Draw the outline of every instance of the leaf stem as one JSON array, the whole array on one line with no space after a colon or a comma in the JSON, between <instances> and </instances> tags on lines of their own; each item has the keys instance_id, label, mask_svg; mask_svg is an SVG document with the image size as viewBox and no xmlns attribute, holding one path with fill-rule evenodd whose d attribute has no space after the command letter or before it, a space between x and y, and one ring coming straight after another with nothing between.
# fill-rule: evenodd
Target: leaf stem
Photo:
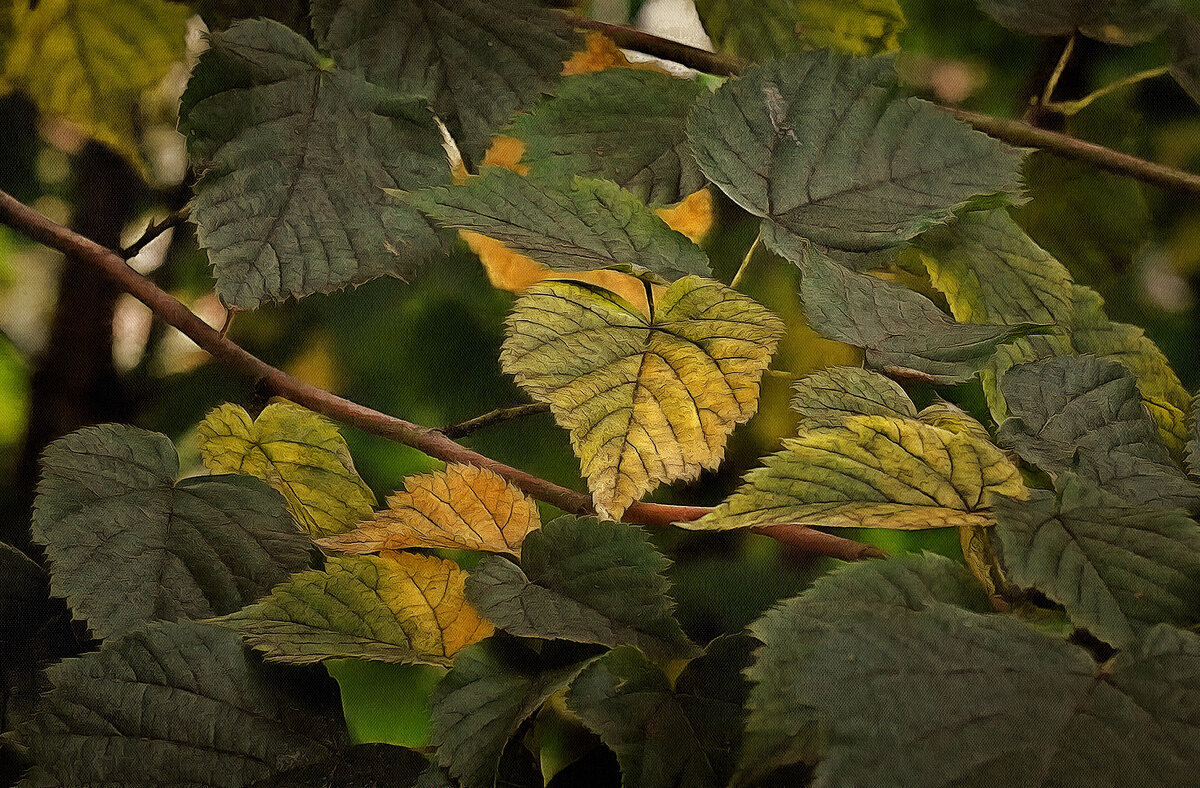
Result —
<instances>
[{"instance_id":1,"label":"leaf stem","mask_svg":"<svg viewBox=\"0 0 1200 788\"><path fill-rule=\"evenodd\" d=\"M761 231L755 238L733 278L730 284L730 288L737 289L742 280L761 241Z\"/></svg>"},{"instance_id":2,"label":"leaf stem","mask_svg":"<svg viewBox=\"0 0 1200 788\"><path fill-rule=\"evenodd\" d=\"M1100 88L1079 99L1059 102L1044 102L1044 106L1048 109L1067 116L1074 115L1098 99L1139 82L1159 77L1169 73L1171 67L1168 65L1144 70Z\"/></svg>"},{"instance_id":3,"label":"leaf stem","mask_svg":"<svg viewBox=\"0 0 1200 788\"><path fill-rule=\"evenodd\" d=\"M548 404L542 403L533 403L503 408L499 408L462 422L442 428L440 432L453 439L458 439L479 430L505 421L548 412L550 408Z\"/></svg>"},{"instance_id":4,"label":"leaf stem","mask_svg":"<svg viewBox=\"0 0 1200 788\"><path fill-rule=\"evenodd\" d=\"M190 209L187 205L170 214L158 223L152 223L148 225L142 236L127 247L119 251L119 255L126 260L133 258L147 246L168 230L184 223L190 217Z\"/></svg>"},{"instance_id":5,"label":"leaf stem","mask_svg":"<svg viewBox=\"0 0 1200 788\"><path fill-rule=\"evenodd\" d=\"M1062 53L1043 91L1041 98L1041 104L1044 106L1051 104L1053 93L1069 61L1074 49L1076 41L1076 34L1072 33L1066 44Z\"/></svg>"}]
</instances>

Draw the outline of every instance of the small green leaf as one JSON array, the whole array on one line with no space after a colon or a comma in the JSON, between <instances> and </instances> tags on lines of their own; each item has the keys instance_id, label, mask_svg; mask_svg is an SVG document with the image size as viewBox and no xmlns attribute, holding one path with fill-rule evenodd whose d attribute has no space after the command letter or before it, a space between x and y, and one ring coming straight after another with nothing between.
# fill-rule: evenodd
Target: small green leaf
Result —
<instances>
[{"instance_id":1,"label":"small green leaf","mask_svg":"<svg viewBox=\"0 0 1200 788\"><path fill-rule=\"evenodd\" d=\"M848 416L865 415L894 416L904 418L917 418L917 409L899 384L880 374L856 367L837 366L819 370L794 383L791 407L801 416L802 426L840 426Z\"/></svg>"},{"instance_id":2,"label":"small green leaf","mask_svg":"<svg viewBox=\"0 0 1200 788\"><path fill-rule=\"evenodd\" d=\"M1008 28L1032 35L1045 36L1067 36L1077 31L1088 37L1113 44L1132 45L1146 42L1154 38L1167 27L1179 6L1177 0L978 0L980 7L989 15Z\"/></svg>"},{"instance_id":3,"label":"small green leaf","mask_svg":"<svg viewBox=\"0 0 1200 788\"><path fill-rule=\"evenodd\" d=\"M500 556L487 556L473 569L467 581L467 598L485 618L512 634L611 646L634 645L656 658L694 655L695 649L674 618L668 580L663 576L670 562L652 546L645 532L634 526L598 522L595 518L560 517L528 535L523 545L521 567Z\"/></svg>"},{"instance_id":4,"label":"small green leaf","mask_svg":"<svg viewBox=\"0 0 1200 788\"><path fill-rule=\"evenodd\" d=\"M1073 622L1113 645L1126 648L1140 632L1161 621L1184 625L1196 621L1200 612L1200 527L1182 511L1157 510L1130 503L1066 472L1060 477L1058 494L1038 489L1026 502L999 501L995 504L998 537L1003 548L1002 558L1010 580L1023 587L1036 588L1065 608Z\"/></svg>"},{"instance_id":5,"label":"small green leaf","mask_svg":"<svg viewBox=\"0 0 1200 788\"><path fill-rule=\"evenodd\" d=\"M840 52L862 56L894 51L899 48L898 34L905 26L905 18L896 0L765 0L749 3L732 0L697 0L696 7L706 31L719 50L753 60L764 60L800 51L829 47Z\"/></svg>"},{"instance_id":6,"label":"small green leaf","mask_svg":"<svg viewBox=\"0 0 1200 788\"><path fill-rule=\"evenodd\" d=\"M250 19L212 36L212 47L201 57L182 100L180 130L187 136L190 158L200 174L191 208L198 238L216 269L218 292L228 305L250 310L262 302L336 290L386 274L406 278L444 246L420 213L387 197L383 190L434 185L449 181L449 169L440 134L423 99L398 95L370 84L351 71L322 68L320 55L304 38L277 22Z\"/></svg>"},{"instance_id":7,"label":"small green leaf","mask_svg":"<svg viewBox=\"0 0 1200 788\"><path fill-rule=\"evenodd\" d=\"M810 241L827 252L862 266L875 262L904 241L947 219L979 197L997 195L1020 196L1019 170L1023 153L971 129L930 103L899 95L891 57L853 58L825 50L752 67L697 103L688 120L688 135L701 168L732 200L777 229L777 234Z\"/></svg>"},{"instance_id":8,"label":"small green leaf","mask_svg":"<svg viewBox=\"0 0 1200 788\"><path fill-rule=\"evenodd\" d=\"M45 453L34 513L34 538L45 546L52 565L52 592L66 598L72 609L101 639L120 635L148 621L202 618L232 612L257 599L290 574L309 565L311 544L287 512L282 497L256 478L227 475L176 480L180 461L167 437L129 426L107 425L82 429L50 444Z\"/></svg>"},{"instance_id":9,"label":"small green leaf","mask_svg":"<svg viewBox=\"0 0 1200 788\"><path fill-rule=\"evenodd\" d=\"M632 195L610 181L576 178L573 182L523 177L509 170L490 168L484 175L470 178L465 184L399 195L404 201L418 208L441 226L478 233L502 242L506 247L558 271L586 271L606 268L652 274L672 281L689 274L710 275L708 258L700 248L669 226Z\"/></svg>"}]
</instances>

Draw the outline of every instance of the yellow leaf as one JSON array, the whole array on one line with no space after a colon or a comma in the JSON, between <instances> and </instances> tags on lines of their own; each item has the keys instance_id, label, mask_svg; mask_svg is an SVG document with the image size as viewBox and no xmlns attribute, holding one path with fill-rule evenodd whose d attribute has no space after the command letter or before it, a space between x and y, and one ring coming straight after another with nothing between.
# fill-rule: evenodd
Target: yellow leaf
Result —
<instances>
[{"instance_id":1,"label":"yellow leaf","mask_svg":"<svg viewBox=\"0 0 1200 788\"><path fill-rule=\"evenodd\" d=\"M591 73L614 68L629 68L666 72L661 67L651 62L631 62L610 38L597 31L586 31L585 36L585 48L574 53L564 64L562 76L570 76Z\"/></svg>"},{"instance_id":2,"label":"yellow leaf","mask_svg":"<svg viewBox=\"0 0 1200 788\"><path fill-rule=\"evenodd\" d=\"M529 167L520 163L527 147L525 141L515 137L504 135L498 135L492 141L491 145L485 154L482 165L504 168L523 176L528 175Z\"/></svg>"},{"instance_id":3,"label":"yellow leaf","mask_svg":"<svg viewBox=\"0 0 1200 788\"><path fill-rule=\"evenodd\" d=\"M200 450L205 466L214 473L232 473L252 475L264 480L283 495L293 516L314 537L344 532L371 514L376 501L373 493L357 473L344 439L333 425L322 417L290 402L280 401L268 405L255 421L240 405L226 404L212 411L199 426Z\"/></svg>"},{"instance_id":4,"label":"yellow leaf","mask_svg":"<svg viewBox=\"0 0 1200 788\"><path fill-rule=\"evenodd\" d=\"M657 208L654 212L667 223L670 227L686 236L695 243L699 244L712 228L714 221L714 205L711 191L706 187L695 191L674 205Z\"/></svg>"},{"instance_id":5,"label":"yellow leaf","mask_svg":"<svg viewBox=\"0 0 1200 788\"><path fill-rule=\"evenodd\" d=\"M389 496L386 508L352 531L317 541L323 547L354 553L362 553L409 548L453 548L504 553L519 556L522 543L527 534L541 526L536 504L495 472L471 465L451 464L443 471L407 477L404 490Z\"/></svg>"}]
</instances>

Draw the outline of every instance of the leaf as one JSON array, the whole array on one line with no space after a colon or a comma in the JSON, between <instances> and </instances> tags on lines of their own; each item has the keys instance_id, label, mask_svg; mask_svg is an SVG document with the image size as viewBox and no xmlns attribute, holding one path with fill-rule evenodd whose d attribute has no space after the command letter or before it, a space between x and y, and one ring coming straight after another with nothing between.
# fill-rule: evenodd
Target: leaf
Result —
<instances>
[{"instance_id":1,"label":"leaf","mask_svg":"<svg viewBox=\"0 0 1200 788\"><path fill-rule=\"evenodd\" d=\"M1200 21L1186 12L1177 15L1172 25L1170 35L1173 43L1171 73L1178 83L1196 103L1200 105Z\"/></svg>"},{"instance_id":2,"label":"leaf","mask_svg":"<svg viewBox=\"0 0 1200 788\"><path fill-rule=\"evenodd\" d=\"M373 493L356 471L347 444L335 426L319 415L289 402L276 402L268 405L255 420L240 405L226 404L210 412L198 427L200 453L206 467L213 473L242 473L262 479L283 495L293 516L314 538L347 530L370 515L376 502Z\"/></svg>"},{"instance_id":3,"label":"leaf","mask_svg":"<svg viewBox=\"0 0 1200 788\"><path fill-rule=\"evenodd\" d=\"M697 0L696 7L706 30L719 50L754 60L764 60L799 51L828 47L853 55L872 55L899 49L898 33L905 27L905 18L896 0L766 0L751 4L725 0Z\"/></svg>"},{"instance_id":4,"label":"leaf","mask_svg":"<svg viewBox=\"0 0 1200 788\"><path fill-rule=\"evenodd\" d=\"M46 450L34 508L33 533L52 563L52 593L63 598L100 639L122 634L148 621L205 617L232 612L262 596L291 573L309 565L310 542L287 513L283 499L256 478L227 475L176 480L180 461L167 437L129 426L107 425L82 429L53 442Z\"/></svg>"},{"instance_id":5,"label":"leaf","mask_svg":"<svg viewBox=\"0 0 1200 788\"><path fill-rule=\"evenodd\" d=\"M601 178L618 183L644 202L661 205L676 202L699 190L706 182L694 160L686 138L685 121L692 104L705 90L701 83L651 71L617 68L563 79L554 96L546 98L525 115L519 115L506 132L526 144L520 160L531 175L544 181L568 181L575 175Z\"/></svg>"},{"instance_id":6,"label":"leaf","mask_svg":"<svg viewBox=\"0 0 1200 788\"><path fill-rule=\"evenodd\" d=\"M882 416L848 416L838 427L812 427L783 442L784 450L765 458L765 466L751 471L740 488L712 512L691 523L679 523L680 527L702 530L718 530L791 523L823 527L875 527L905 530L991 524L990 505L997 494L1023 498L1027 495L1017 467L995 446L970 434L949 431L911 419Z\"/></svg>"},{"instance_id":7,"label":"leaf","mask_svg":"<svg viewBox=\"0 0 1200 788\"><path fill-rule=\"evenodd\" d=\"M253 784L250 788L377 788L411 788L416 785L417 778L428 765L427 759L419 753L407 748L376 743L351 746L333 762L296 768Z\"/></svg>"},{"instance_id":8,"label":"leaf","mask_svg":"<svg viewBox=\"0 0 1200 788\"><path fill-rule=\"evenodd\" d=\"M388 507L352 531L317 541L322 547L354 553L437 547L518 554L527 535L541 525L535 502L493 471L470 465L449 464L447 470L406 477L406 490L389 496Z\"/></svg>"},{"instance_id":9,"label":"leaf","mask_svg":"<svg viewBox=\"0 0 1200 788\"><path fill-rule=\"evenodd\" d=\"M802 270L801 294L807 322L822 336L863 348L867 363L876 368L937 383L958 383L972 378L1002 344L1025 335L1045 331L1044 327L1028 323L1013 325L978 325L957 322L943 312L926 297L907 288L875 277L853 271L811 248L801 257L791 257ZM773 247L769 236L763 235Z\"/></svg>"},{"instance_id":10,"label":"leaf","mask_svg":"<svg viewBox=\"0 0 1200 788\"><path fill-rule=\"evenodd\" d=\"M93 138L117 150L135 164L142 162L135 122L135 109L143 93L161 83L175 64L184 61L187 21L191 13L186 6L155 0L124 0L118 4L105 0L41 0L15 12L10 38L0 50L5 56L0 84L23 90L43 114L65 117Z\"/></svg>"},{"instance_id":11,"label":"leaf","mask_svg":"<svg viewBox=\"0 0 1200 788\"><path fill-rule=\"evenodd\" d=\"M903 785L1148 786L1187 785L1200 762L1200 723L1196 718L1196 679L1200 674L1200 639L1164 625L1151 632L1144 646L1100 668L1084 650L1007 616L985 615L956 606L970 579L947 559L926 555L849 566L817 583L811 591L770 612L750 628L764 643L748 673L754 683L748 704L747 742L742 754L743 779L798 760L820 758L814 785ZM864 592L883 597L869 607L857 601Z\"/></svg>"},{"instance_id":12,"label":"leaf","mask_svg":"<svg viewBox=\"0 0 1200 788\"><path fill-rule=\"evenodd\" d=\"M675 620L665 572L670 562L652 546L644 530L630 526L599 522L594 518L580 518L561 516L527 537L522 552L521 567L500 556L484 557L467 578L467 599L494 625L514 635L615 646L635 645L654 658L694 655L695 649Z\"/></svg>"},{"instance_id":13,"label":"leaf","mask_svg":"<svg viewBox=\"0 0 1200 788\"><path fill-rule=\"evenodd\" d=\"M489 788L494 784L505 745L525 720L529 718L553 695L567 686L594 656L573 647L563 649L561 644L547 643L538 653L517 642L494 638L464 650L435 691L431 701L433 725L432 741L437 749L437 762L462 782L463 788Z\"/></svg>"},{"instance_id":14,"label":"leaf","mask_svg":"<svg viewBox=\"0 0 1200 788\"><path fill-rule=\"evenodd\" d=\"M572 444L601 518L617 520L627 507L661 482L696 478L703 468L716 468L724 454L725 440L736 424L746 422L756 410L760 379L783 332L780 321L756 302L720 284L693 276L677 281L655 300L652 320L607 292L568 282L551 282L532 287L516 304L507 322L507 335L500 364L536 400L549 403L559 425L571 431Z\"/></svg>"},{"instance_id":15,"label":"leaf","mask_svg":"<svg viewBox=\"0 0 1200 788\"><path fill-rule=\"evenodd\" d=\"M1059 494L1040 490L1024 503L996 503L997 530L1010 580L1023 587L1036 588L1064 607L1073 622L1113 645L1125 647L1133 643L1136 635L1158 622L1185 624L1194 622L1200 609L1200 527L1182 511L1155 510L1124 500L1083 479L1065 472L1058 481Z\"/></svg>"},{"instance_id":16,"label":"leaf","mask_svg":"<svg viewBox=\"0 0 1200 788\"><path fill-rule=\"evenodd\" d=\"M9 544L0 541L0 643L4 643L9 630L18 630L13 633L21 637L29 633L21 631L30 623L26 618L30 609L42 604L45 594L47 578L41 567L22 552ZM0 724L4 719L0 705Z\"/></svg>"},{"instance_id":17,"label":"leaf","mask_svg":"<svg viewBox=\"0 0 1200 788\"><path fill-rule=\"evenodd\" d=\"M839 366L819 370L797 381L793 386L792 409L799 414L803 425L835 427L840 426L849 415L872 415L917 418L917 410L901 386L885 376L857 367Z\"/></svg>"},{"instance_id":18,"label":"leaf","mask_svg":"<svg viewBox=\"0 0 1200 788\"><path fill-rule=\"evenodd\" d=\"M612 182L580 178L564 182L525 178L505 169L490 169L483 175L471 178L465 184L398 195L443 227L471 231L499 241L507 248L558 271L587 271L607 268L653 274L672 281L689 274L710 274L707 255L685 237L673 230L634 197Z\"/></svg>"},{"instance_id":19,"label":"leaf","mask_svg":"<svg viewBox=\"0 0 1200 788\"><path fill-rule=\"evenodd\" d=\"M290 692L258 663L249 659L235 634L196 622L156 623L105 643L99 651L53 665L46 672L52 688L45 696L36 717L16 733L21 744L28 747L37 771L53 785L74 786L164 785L236 788L272 778L294 769L325 763L336 756L346 735L314 701L311 686L303 692Z\"/></svg>"},{"instance_id":20,"label":"leaf","mask_svg":"<svg viewBox=\"0 0 1200 788\"><path fill-rule=\"evenodd\" d=\"M212 46L200 59L182 100L180 130L187 136L190 159L200 174L191 208L200 244L207 249L216 271L218 291L226 304L248 310L263 302L336 290L386 274L406 278L444 246L434 231L417 211L389 199L383 190L440 184L449 181L449 168L436 124L422 99L397 95L368 83L353 72L332 68L302 36L270 20L247 20L212 35Z\"/></svg>"},{"instance_id":21,"label":"leaf","mask_svg":"<svg viewBox=\"0 0 1200 788\"><path fill-rule=\"evenodd\" d=\"M688 134L701 170L730 197L782 237L808 240L826 252L865 267L905 241L950 217L981 195L1020 195L1018 171L1024 154L971 129L928 102L899 96L891 57L857 58L824 51L795 56L750 68L711 95L699 99L688 120Z\"/></svg>"},{"instance_id":22,"label":"leaf","mask_svg":"<svg viewBox=\"0 0 1200 788\"><path fill-rule=\"evenodd\" d=\"M364 74L367 80L392 91L428 96L469 162L479 160L491 136L519 109L532 104L557 81L565 60L581 42L561 16L528 0L319 0L313 3L313 26L320 48L331 53L340 67Z\"/></svg>"},{"instance_id":23,"label":"leaf","mask_svg":"<svg viewBox=\"0 0 1200 788\"><path fill-rule=\"evenodd\" d=\"M1078 31L1084 35L1104 42L1129 46L1151 40L1166 28L1178 6L1177 0L977 0L983 11L1006 27L1028 34L1042 36L1066 36Z\"/></svg>"},{"instance_id":24,"label":"leaf","mask_svg":"<svg viewBox=\"0 0 1200 788\"><path fill-rule=\"evenodd\" d=\"M1015 366L1006 373L1000 386L1011 416L1001 425L998 435L1000 442L1015 449L1024 459L1055 475L1072 471L1091 484L1136 504L1169 508L1180 507L1200 512L1200 492L1174 464L1138 391L1136 379L1124 365L1090 356L1066 356Z\"/></svg>"},{"instance_id":25,"label":"leaf","mask_svg":"<svg viewBox=\"0 0 1200 788\"><path fill-rule=\"evenodd\" d=\"M490 635L493 627L465 602L463 585L467 575L452 561L409 553L386 551L378 556L346 556L329 558L325 569L300 573L275 588L267 599L213 622L237 631L270 660L305 665L331 658L361 658L375 661L448 665L459 650Z\"/></svg>"},{"instance_id":26,"label":"leaf","mask_svg":"<svg viewBox=\"0 0 1200 788\"><path fill-rule=\"evenodd\" d=\"M755 642L746 635L719 637L704 654L689 663L673 688L661 670L634 648L620 648L591 663L574 681L567 696L567 707L581 718L619 758L623 785L629 788L653 788L681 786L721 788L727 784L734 767L733 757L740 743L748 683L742 676Z\"/></svg>"},{"instance_id":27,"label":"leaf","mask_svg":"<svg viewBox=\"0 0 1200 788\"><path fill-rule=\"evenodd\" d=\"M1186 464L1188 472L1193 476L1200 476L1200 394L1193 399L1189 414L1190 436L1186 448Z\"/></svg>"},{"instance_id":28,"label":"leaf","mask_svg":"<svg viewBox=\"0 0 1200 788\"><path fill-rule=\"evenodd\" d=\"M944 400L939 399L920 411L918 418L923 422L942 429L972 436L980 440L991 442L992 436L984 425L957 406Z\"/></svg>"}]
</instances>

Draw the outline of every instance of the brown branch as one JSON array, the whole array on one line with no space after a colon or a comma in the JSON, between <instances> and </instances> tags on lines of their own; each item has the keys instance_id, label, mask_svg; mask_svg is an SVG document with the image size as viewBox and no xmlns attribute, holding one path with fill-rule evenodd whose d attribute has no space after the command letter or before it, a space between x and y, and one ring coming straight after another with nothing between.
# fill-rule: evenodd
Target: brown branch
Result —
<instances>
[{"instance_id":1,"label":"brown branch","mask_svg":"<svg viewBox=\"0 0 1200 788\"><path fill-rule=\"evenodd\" d=\"M376 411L300 380L258 358L200 319L178 300L130 267L118 254L58 224L0 190L0 221L45 245L97 268L119 287L149 307L155 315L182 332L214 358L257 381L265 389L337 421L415 449L447 463L465 463L487 468L506 478L530 496L576 515L594 514L591 497L494 460L458 444L442 432ZM778 526L754 530L812 554L853 560L875 555L868 546L801 526ZM679 506L638 502L626 509L623 520L659 527L696 519L712 510L706 507Z\"/></svg>"},{"instance_id":2,"label":"brown branch","mask_svg":"<svg viewBox=\"0 0 1200 788\"><path fill-rule=\"evenodd\" d=\"M442 428L440 432L453 439L458 439L479 430L505 421L549 412L550 406L541 402L497 409L465 421Z\"/></svg>"},{"instance_id":3,"label":"brown branch","mask_svg":"<svg viewBox=\"0 0 1200 788\"><path fill-rule=\"evenodd\" d=\"M1018 120L1000 118L953 107L944 107L958 119L989 135L1014 145L1039 148L1063 157L1085 162L1109 171L1168 189L1200 194L1200 175L1155 163L1061 133L1040 129ZM574 26L603 32L621 47L666 59L697 70L723 76L735 75L748 65L745 61L699 49L632 28L597 22L573 15L567 17Z\"/></svg>"},{"instance_id":4,"label":"brown branch","mask_svg":"<svg viewBox=\"0 0 1200 788\"><path fill-rule=\"evenodd\" d=\"M142 236L130 245L119 251L119 256L127 260L137 255L147 246L169 229L184 223L190 215L190 208L185 206L170 214L158 223L152 223L148 225Z\"/></svg>"}]
</instances>

